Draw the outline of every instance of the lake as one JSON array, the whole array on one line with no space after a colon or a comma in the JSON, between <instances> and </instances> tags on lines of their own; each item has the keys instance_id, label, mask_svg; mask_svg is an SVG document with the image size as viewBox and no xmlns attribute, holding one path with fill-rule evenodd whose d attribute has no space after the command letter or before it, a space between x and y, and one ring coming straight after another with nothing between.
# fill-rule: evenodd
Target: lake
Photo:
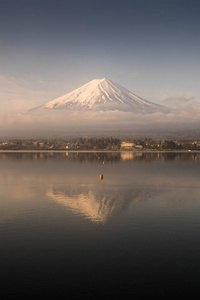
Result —
<instances>
[{"instance_id":1,"label":"lake","mask_svg":"<svg viewBox=\"0 0 200 300\"><path fill-rule=\"evenodd\" d=\"M49 297L64 298L76 296L88 298L118 296L122 298L133 296L155 296L192 294L200 292L200 153L190 152L101 152L97 153L69 152L0 152L0 233L1 299L8 299L16 297L42 299ZM103 181L98 177L103 174Z\"/></svg>"}]
</instances>

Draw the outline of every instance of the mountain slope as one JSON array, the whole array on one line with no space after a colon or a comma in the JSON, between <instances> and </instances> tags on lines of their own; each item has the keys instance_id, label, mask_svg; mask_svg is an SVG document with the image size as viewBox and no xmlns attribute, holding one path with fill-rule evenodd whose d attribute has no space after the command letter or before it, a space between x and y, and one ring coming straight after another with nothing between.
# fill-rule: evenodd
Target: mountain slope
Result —
<instances>
[{"instance_id":1,"label":"mountain slope","mask_svg":"<svg viewBox=\"0 0 200 300\"><path fill-rule=\"evenodd\" d=\"M136 113L144 113L163 112L167 112L167 109L163 106L153 103L142 98L137 96L128 90L115 83L110 80L105 78L93 80L77 89L67 94L49 102L39 107L42 108L56 110L96 111L132 111Z\"/></svg>"}]
</instances>

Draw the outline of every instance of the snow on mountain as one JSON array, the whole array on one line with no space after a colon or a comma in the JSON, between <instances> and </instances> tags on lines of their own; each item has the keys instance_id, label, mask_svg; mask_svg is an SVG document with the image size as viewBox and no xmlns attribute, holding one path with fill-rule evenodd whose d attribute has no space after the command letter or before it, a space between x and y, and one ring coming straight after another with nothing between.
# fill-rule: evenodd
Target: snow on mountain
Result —
<instances>
[{"instance_id":1,"label":"snow on mountain","mask_svg":"<svg viewBox=\"0 0 200 300\"><path fill-rule=\"evenodd\" d=\"M110 80L105 78L101 79L96 79L91 81L77 89L67 94L49 102L39 107L44 109L59 110L91 111L131 111L137 113L167 112L167 109L163 106L154 103L146 100L134 94L125 88L117 84Z\"/></svg>"}]
</instances>

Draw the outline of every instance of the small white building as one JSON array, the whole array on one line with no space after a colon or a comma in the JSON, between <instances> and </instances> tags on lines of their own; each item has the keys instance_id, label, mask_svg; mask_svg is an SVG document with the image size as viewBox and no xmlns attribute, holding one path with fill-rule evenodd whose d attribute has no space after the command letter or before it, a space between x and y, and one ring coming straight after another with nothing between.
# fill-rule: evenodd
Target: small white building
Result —
<instances>
[{"instance_id":1,"label":"small white building","mask_svg":"<svg viewBox=\"0 0 200 300\"><path fill-rule=\"evenodd\" d=\"M135 147L135 143L129 142L122 142L121 144L121 148L126 149L133 149L131 148Z\"/></svg>"},{"instance_id":2,"label":"small white building","mask_svg":"<svg viewBox=\"0 0 200 300\"><path fill-rule=\"evenodd\" d=\"M135 145L135 148L139 149L143 149L143 146L141 145Z\"/></svg>"}]
</instances>

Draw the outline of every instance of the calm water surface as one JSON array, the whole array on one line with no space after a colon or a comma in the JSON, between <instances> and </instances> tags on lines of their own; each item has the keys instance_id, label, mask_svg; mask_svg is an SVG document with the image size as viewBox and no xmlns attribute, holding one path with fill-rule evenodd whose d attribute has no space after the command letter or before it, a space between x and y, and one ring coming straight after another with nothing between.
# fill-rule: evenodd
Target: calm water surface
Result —
<instances>
[{"instance_id":1,"label":"calm water surface","mask_svg":"<svg viewBox=\"0 0 200 300\"><path fill-rule=\"evenodd\" d=\"M191 295L200 292L200 153L134 153L130 152L100 153L52 153L48 152L38 153L29 153L0 153L0 270L2 299L9 299L18 296L26 298L44 299L50 296L61 298L72 296L102 297L119 295L121 298L133 296L161 296L174 293L181 295L187 293ZM100 174L104 176L103 180L98 179Z\"/></svg>"}]
</instances>

